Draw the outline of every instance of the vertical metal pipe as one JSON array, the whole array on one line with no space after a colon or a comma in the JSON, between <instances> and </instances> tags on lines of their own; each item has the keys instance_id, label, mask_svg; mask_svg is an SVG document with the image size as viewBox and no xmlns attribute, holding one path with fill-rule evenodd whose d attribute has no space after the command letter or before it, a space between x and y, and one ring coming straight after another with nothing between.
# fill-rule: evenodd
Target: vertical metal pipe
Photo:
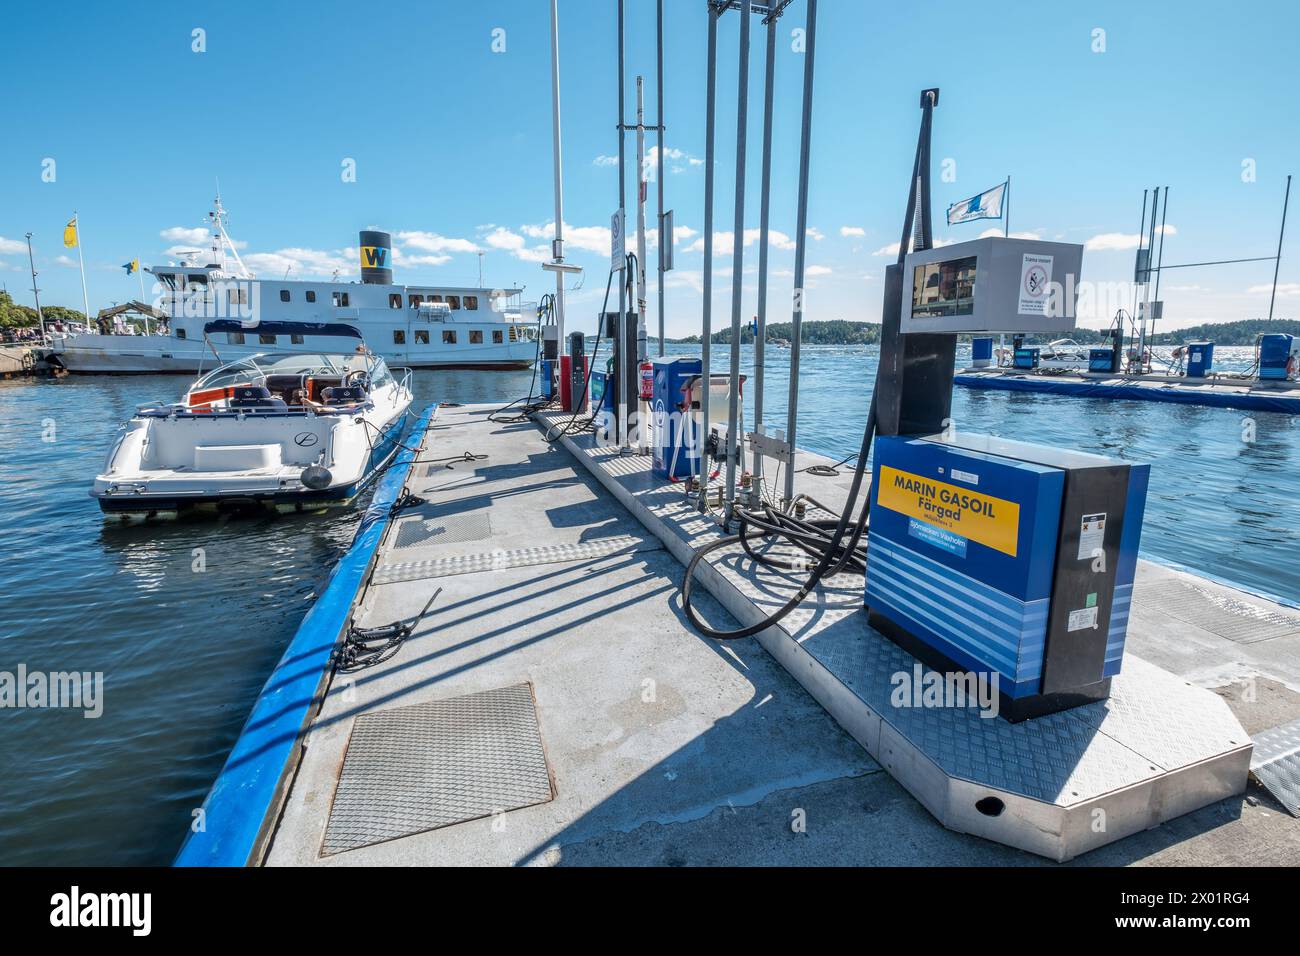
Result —
<instances>
[{"instance_id":1,"label":"vertical metal pipe","mask_svg":"<svg viewBox=\"0 0 1300 956\"><path fill-rule=\"evenodd\" d=\"M709 475L709 464L703 449L710 425L708 394L710 378L710 350L712 294L714 156L715 146L716 51L718 11L714 8L712 0L706 0L708 11L708 48L707 53L705 183L704 240L702 275L702 344L701 348L703 397L701 401L701 432L697 437L699 454L697 458L700 492L697 509L702 512L707 510Z\"/></svg>"},{"instance_id":2,"label":"vertical metal pipe","mask_svg":"<svg viewBox=\"0 0 1300 956\"><path fill-rule=\"evenodd\" d=\"M619 312L616 328L617 356L615 370L617 388L616 405L619 420L618 429L619 451L627 447L628 408L626 399L627 389L625 374L627 349L629 344L626 340L627 288L626 260L619 278ZM618 144L619 207L623 235L626 242L625 185L625 145L624 108L625 102L624 83L625 67L624 52L624 0L618 0L617 19L618 108L617 112L618 134Z\"/></svg>"},{"instance_id":3,"label":"vertical metal pipe","mask_svg":"<svg viewBox=\"0 0 1300 956\"><path fill-rule=\"evenodd\" d=\"M1273 318L1277 284L1280 266L1280 260L1284 237L1291 181L1292 176L1288 174L1284 199L1284 204L1275 264L1275 271L1270 299L1269 320Z\"/></svg>"},{"instance_id":4,"label":"vertical metal pipe","mask_svg":"<svg viewBox=\"0 0 1300 956\"><path fill-rule=\"evenodd\" d=\"M729 520L734 500L736 484L736 460L740 445L738 438L740 414L740 347L743 288L743 259L745 214L746 156L750 33L752 0L742 0L738 63L737 132L735 175L735 202L733 236L731 322L727 448L725 478L726 516L723 523Z\"/></svg>"},{"instance_id":5,"label":"vertical metal pipe","mask_svg":"<svg viewBox=\"0 0 1300 956\"><path fill-rule=\"evenodd\" d=\"M45 323L39 297L39 292L37 280L37 272L34 265L34 256L32 248L32 233L28 232L26 238L29 254L29 262L33 285L32 287L41 335L41 341L44 346L47 340ZM89 329L89 319L86 325Z\"/></svg>"},{"instance_id":6,"label":"vertical metal pipe","mask_svg":"<svg viewBox=\"0 0 1300 956\"><path fill-rule=\"evenodd\" d=\"M657 0L657 94L656 115L658 128L657 143L657 177L658 293L658 354L661 358L665 353L664 258L665 254L664 209L664 179L663 156L664 145L663 70L663 0Z\"/></svg>"},{"instance_id":7,"label":"vertical metal pipe","mask_svg":"<svg viewBox=\"0 0 1300 956\"><path fill-rule=\"evenodd\" d=\"M559 54L558 15L557 0L551 0L550 16L552 61L553 139L555 238L552 257L557 262L563 260L563 208ZM564 348L564 271L556 269L555 321L560 349ZM480 287L482 284L482 259L480 253Z\"/></svg>"},{"instance_id":8,"label":"vertical metal pipe","mask_svg":"<svg viewBox=\"0 0 1300 956\"><path fill-rule=\"evenodd\" d=\"M1161 215L1159 250L1156 266L1156 275L1154 301L1158 303L1163 257L1163 248L1165 240L1165 229L1167 218L1167 207L1168 185L1164 190L1164 200ZM1152 335L1155 331L1154 326L1155 319L1153 314L1152 319Z\"/></svg>"},{"instance_id":9,"label":"vertical metal pipe","mask_svg":"<svg viewBox=\"0 0 1300 956\"><path fill-rule=\"evenodd\" d=\"M771 14L767 24L762 159L759 252L757 303L754 354L754 431L762 431L765 379L765 351L770 218L770 193L776 35L777 17ZM752 466L753 491L750 497L751 507L760 503L763 456L755 453Z\"/></svg>"},{"instance_id":10,"label":"vertical metal pipe","mask_svg":"<svg viewBox=\"0 0 1300 956\"><path fill-rule=\"evenodd\" d=\"M794 275L795 299L792 317L791 364L790 368L786 439L792 451L796 448L801 327L804 300L803 291L806 243L811 119L815 54L815 40L817 0L808 0L802 114L798 205ZM793 461L786 471L784 482L784 497L786 504L793 499L795 471Z\"/></svg>"}]
</instances>

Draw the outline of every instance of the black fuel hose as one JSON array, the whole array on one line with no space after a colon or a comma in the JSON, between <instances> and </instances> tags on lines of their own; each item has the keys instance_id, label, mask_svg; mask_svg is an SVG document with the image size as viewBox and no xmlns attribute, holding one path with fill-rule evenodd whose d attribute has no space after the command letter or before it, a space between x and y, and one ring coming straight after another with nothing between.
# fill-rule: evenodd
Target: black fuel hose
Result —
<instances>
[{"instance_id":1,"label":"black fuel hose","mask_svg":"<svg viewBox=\"0 0 1300 956\"><path fill-rule=\"evenodd\" d=\"M865 570L865 550L859 550L860 541L868 525L870 496L865 497L857 522L850 520L861 489L867 462L876 429L876 391L874 387L872 399L848 498L831 534L826 535L832 520L801 520L765 505L762 512L743 510L738 513L739 534L725 536L698 549L686 569L680 589L684 613L698 632L717 640L732 640L752 636L779 622L797 607L823 578L833 576L848 568ZM762 564L796 571L795 563L754 552L750 544L758 539L781 538L795 545L819 561L795 595L780 608L757 623L734 630L720 630L703 623L690 604L693 576L700 562L713 551L739 543L746 553ZM823 507L813 500L802 496L818 507Z\"/></svg>"}]
</instances>

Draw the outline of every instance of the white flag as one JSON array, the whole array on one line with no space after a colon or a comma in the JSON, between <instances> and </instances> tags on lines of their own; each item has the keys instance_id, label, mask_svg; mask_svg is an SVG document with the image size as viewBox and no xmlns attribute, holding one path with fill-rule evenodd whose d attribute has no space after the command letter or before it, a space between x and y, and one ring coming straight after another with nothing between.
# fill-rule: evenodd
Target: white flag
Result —
<instances>
[{"instance_id":1,"label":"white flag","mask_svg":"<svg viewBox=\"0 0 1300 956\"><path fill-rule=\"evenodd\" d=\"M947 222L952 224L981 219L1002 219L1006 183L1003 183L971 198L955 203L948 207Z\"/></svg>"}]
</instances>

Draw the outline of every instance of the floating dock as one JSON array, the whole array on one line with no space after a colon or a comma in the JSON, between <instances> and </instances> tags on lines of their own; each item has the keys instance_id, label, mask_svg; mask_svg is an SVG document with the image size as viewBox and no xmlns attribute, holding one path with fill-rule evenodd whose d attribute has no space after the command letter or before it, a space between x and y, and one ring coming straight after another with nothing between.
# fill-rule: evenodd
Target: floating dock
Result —
<instances>
[{"instance_id":1,"label":"floating dock","mask_svg":"<svg viewBox=\"0 0 1300 956\"><path fill-rule=\"evenodd\" d=\"M1217 376L1201 379L1178 376L1153 375L1133 376L1060 370L1047 373L1041 370L1033 372L1002 368L968 368L957 373L954 378L956 384L969 388L1020 391L1065 395L1075 397L1149 401L1221 407L1240 410L1300 414L1300 384L1292 382L1265 382Z\"/></svg>"},{"instance_id":2,"label":"floating dock","mask_svg":"<svg viewBox=\"0 0 1300 956\"><path fill-rule=\"evenodd\" d=\"M890 697L899 676L921 673L920 664L866 625L860 574L834 577L785 620L752 639L717 644L696 634L684 620L677 591L690 550L721 533L675 486L651 477L648 456L621 455L583 434L551 440L569 415L543 415L535 422L495 423L484 405L427 412L378 488L356 539L268 681L176 862L185 865L526 864L989 864L1082 858L1085 862L1262 863L1300 859L1300 828L1258 788L1245 798L1253 734L1300 718L1300 612L1145 560L1133 592L1125 666L1108 701L1016 724L968 708L900 706ZM797 584L725 550L698 575L696 607L717 627L749 623L785 601ZM333 672L334 651L351 626L370 628L415 618L433 597L432 608L393 656L361 671ZM804 475L800 489L835 508L845 500L850 475ZM801 451L800 466L830 462Z\"/></svg>"}]
</instances>

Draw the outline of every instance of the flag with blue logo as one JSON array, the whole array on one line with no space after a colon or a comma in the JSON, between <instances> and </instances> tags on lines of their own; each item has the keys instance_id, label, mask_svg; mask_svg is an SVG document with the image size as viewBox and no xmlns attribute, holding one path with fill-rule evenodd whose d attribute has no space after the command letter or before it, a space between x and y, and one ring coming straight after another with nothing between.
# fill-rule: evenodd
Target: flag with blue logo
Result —
<instances>
[{"instance_id":1,"label":"flag with blue logo","mask_svg":"<svg viewBox=\"0 0 1300 956\"><path fill-rule=\"evenodd\" d=\"M131 275L139 271L139 259L135 258L130 262L123 264L122 268L126 271L127 275Z\"/></svg>"},{"instance_id":2,"label":"flag with blue logo","mask_svg":"<svg viewBox=\"0 0 1300 956\"><path fill-rule=\"evenodd\" d=\"M953 204L948 207L947 221L949 225L963 222L981 219L1001 219L1003 214L1003 206L1007 184L1004 182L973 197Z\"/></svg>"}]
</instances>

